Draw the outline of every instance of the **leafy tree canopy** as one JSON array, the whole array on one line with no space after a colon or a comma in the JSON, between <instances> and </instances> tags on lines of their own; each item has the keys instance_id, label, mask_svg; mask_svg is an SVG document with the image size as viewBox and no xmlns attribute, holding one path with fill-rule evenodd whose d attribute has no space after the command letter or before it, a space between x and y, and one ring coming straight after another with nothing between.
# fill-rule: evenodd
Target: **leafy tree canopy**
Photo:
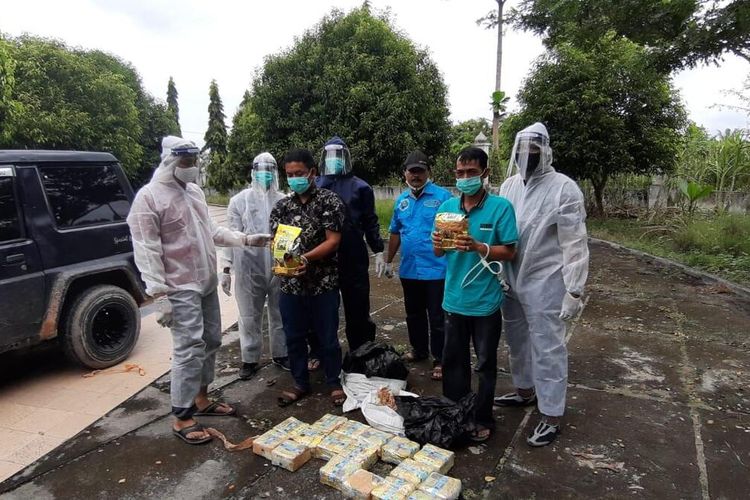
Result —
<instances>
[{"instance_id":1,"label":"leafy tree canopy","mask_svg":"<svg viewBox=\"0 0 750 500\"><path fill-rule=\"evenodd\" d=\"M511 15L516 26L542 36L546 45L551 48L563 43L572 43L582 48L591 47L607 32L613 31L647 48L650 61L662 72L693 66L701 62L717 62L725 53L733 53L750 61L750 2L744 0L561 0L523 0Z\"/></svg>"},{"instance_id":2,"label":"leafy tree canopy","mask_svg":"<svg viewBox=\"0 0 750 500\"><path fill-rule=\"evenodd\" d=\"M544 122L550 133L555 167L574 178L591 180L594 187L598 211L603 211L602 193L608 178L617 173L644 173L667 172L674 168L680 140L680 131L686 124L686 114L667 78L650 66L645 49L627 39L610 32L597 41L589 52L568 43L560 44L539 61L518 95L523 111L510 117L503 128L508 152L517 131L537 121Z\"/></svg>"},{"instance_id":3,"label":"leafy tree canopy","mask_svg":"<svg viewBox=\"0 0 750 500\"><path fill-rule=\"evenodd\" d=\"M306 147L317 153L330 135L339 134L350 146L355 173L374 183L383 181L399 171L403 159L409 151L418 148L430 155L437 155L446 148L449 129L446 89L438 70L426 51L418 48L407 38L395 30L387 17L372 15L367 5L345 14L335 10L295 42L291 49L268 57L252 85L251 106L245 106L239 111L246 116L235 121L234 135L246 138L233 140L234 147L254 152L267 149L279 158L289 147Z\"/></svg>"}]
</instances>

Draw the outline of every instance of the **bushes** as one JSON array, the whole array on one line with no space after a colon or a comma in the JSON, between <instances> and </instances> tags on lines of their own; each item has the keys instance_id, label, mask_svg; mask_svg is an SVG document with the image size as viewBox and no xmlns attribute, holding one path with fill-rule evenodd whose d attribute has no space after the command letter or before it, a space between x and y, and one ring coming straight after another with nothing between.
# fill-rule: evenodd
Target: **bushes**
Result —
<instances>
[{"instance_id":1,"label":"bushes","mask_svg":"<svg viewBox=\"0 0 750 500\"><path fill-rule=\"evenodd\" d=\"M689 222L676 230L672 239L676 251L689 252L695 251L718 254L727 254L735 257L750 256L750 217L736 214L727 214L704 220L697 219Z\"/></svg>"}]
</instances>

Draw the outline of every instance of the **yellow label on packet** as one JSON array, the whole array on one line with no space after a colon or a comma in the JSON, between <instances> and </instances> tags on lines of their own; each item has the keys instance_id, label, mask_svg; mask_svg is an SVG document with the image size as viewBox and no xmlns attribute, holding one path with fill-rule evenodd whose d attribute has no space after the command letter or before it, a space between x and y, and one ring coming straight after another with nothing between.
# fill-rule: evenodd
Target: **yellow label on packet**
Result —
<instances>
[{"instance_id":1,"label":"yellow label on packet","mask_svg":"<svg viewBox=\"0 0 750 500\"><path fill-rule=\"evenodd\" d=\"M298 249L299 245L298 238L303 229L299 227L280 224L277 229L272 246L273 262L273 270L276 274L287 275L291 275L300 264Z\"/></svg>"}]
</instances>

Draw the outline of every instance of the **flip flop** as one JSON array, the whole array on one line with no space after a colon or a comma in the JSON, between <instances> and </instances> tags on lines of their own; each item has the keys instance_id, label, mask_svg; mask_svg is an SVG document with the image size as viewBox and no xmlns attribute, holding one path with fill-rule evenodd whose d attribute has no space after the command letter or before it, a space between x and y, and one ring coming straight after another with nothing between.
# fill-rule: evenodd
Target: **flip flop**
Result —
<instances>
[{"instance_id":1,"label":"flip flop","mask_svg":"<svg viewBox=\"0 0 750 500\"><path fill-rule=\"evenodd\" d=\"M212 401L207 407L202 410L198 410L193 416L235 416L237 412L236 408L226 403L218 401ZM227 406L231 408L231 412L222 412L217 409L222 405Z\"/></svg>"},{"instance_id":2,"label":"flip flop","mask_svg":"<svg viewBox=\"0 0 750 500\"><path fill-rule=\"evenodd\" d=\"M431 376L431 380L438 381L442 381L443 378L442 367L441 365L436 365L433 369Z\"/></svg>"},{"instance_id":3,"label":"flip flop","mask_svg":"<svg viewBox=\"0 0 750 500\"><path fill-rule=\"evenodd\" d=\"M286 407L301 400L310 393L308 391L304 391L295 386L293 389L282 391L282 396L278 398L278 403L279 407ZM286 394L295 396L292 398L285 397L285 393Z\"/></svg>"},{"instance_id":4,"label":"flip flop","mask_svg":"<svg viewBox=\"0 0 750 500\"><path fill-rule=\"evenodd\" d=\"M425 356L419 355L417 355L414 351L410 351L402 355L402 359L407 362L418 362L426 359L430 356L424 355Z\"/></svg>"},{"instance_id":5,"label":"flip flop","mask_svg":"<svg viewBox=\"0 0 750 500\"><path fill-rule=\"evenodd\" d=\"M481 443L487 441L490 437L492 433L492 429L485 428L480 426L468 436L469 440L476 443ZM486 432L486 434L480 436L480 433Z\"/></svg>"},{"instance_id":6,"label":"flip flop","mask_svg":"<svg viewBox=\"0 0 750 500\"><path fill-rule=\"evenodd\" d=\"M312 372L318 370L320 367L320 360L316 358L310 358L308 362L308 371Z\"/></svg>"},{"instance_id":7,"label":"flip flop","mask_svg":"<svg viewBox=\"0 0 750 500\"><path fill-rule=\"evenodd\" d=\"M205 428L200 424L196 424L179 430L172 428L173 434L188 444L193 445L206 444L214 438L212 436L208 435L202 438L189 438L188 435L192 433L197 432L205 431Z\"/></svg>"}]
</instances>

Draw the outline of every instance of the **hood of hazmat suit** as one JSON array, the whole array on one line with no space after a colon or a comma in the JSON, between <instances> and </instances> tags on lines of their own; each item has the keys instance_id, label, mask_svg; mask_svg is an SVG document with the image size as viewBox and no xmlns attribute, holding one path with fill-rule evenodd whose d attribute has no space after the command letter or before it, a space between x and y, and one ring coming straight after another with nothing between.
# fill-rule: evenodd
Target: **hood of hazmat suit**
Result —
<instances>
[{"instance_id":1,"label":"hood of hazmat suit","mask_svg":"<svg viewBox=\"0 0 750 500\"><path fill-rule=\"evenodd\" d=\"M197 149L192 141L169 135L162 139L161 163L155 171L150 182L138 191L127 219L133 242L135 260L149 295L153 296L179 290L191 290L206 295L214 291L217 284L216 270L217 264L215 245L226 246L244 246L246 235L217 226L210 217L203 191L194 183L177 181L175 170L185 156L193 154L197 157Z\"/></svg>"},{"instance_id":2,"label":"hood of hazmat suit","mask_svg":"<svg viewBox=\"0 0 750 500\"><path fill-rule=\"evenodd\" d=\"M349 175L352 171L352 164L349 150L345 142L336 135L326 142L321 153L321 157L319 165L319 169L320 175L329 176L329 175L338 176Z\"/></svg>"},{"instance_id":3,"label":"hood of hazmat suit","mask_svg":"<svg viewBox=\"0 0 750 500\"><path fill-rule=\"evenodd\" d=\"M541 175L552 170L552 151L550 144L549 136L546 127L542 124L538 122L521 131L516 136L514 146L511 153L511 157L507 174L507 178L517 174L527 181L534 175Z\"/></svg>"}]
</instances>

